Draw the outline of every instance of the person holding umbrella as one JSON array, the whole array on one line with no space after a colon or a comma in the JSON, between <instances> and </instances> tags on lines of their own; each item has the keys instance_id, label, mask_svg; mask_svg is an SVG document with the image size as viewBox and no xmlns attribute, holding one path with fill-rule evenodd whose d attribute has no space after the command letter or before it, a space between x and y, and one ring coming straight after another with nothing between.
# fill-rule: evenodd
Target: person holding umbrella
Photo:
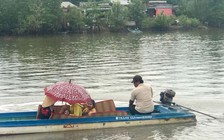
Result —
<instances>
[{"instance_id":1,"label":"person holding umbrella","mask_svg":"<svg viewBox=\"0 0 224 140\"><path fill-rule=\"evenodd\" d=\"M44 99L41 107L40 110L38 117L38 119L49 119L53 111L53 107L56 102L57 101L53 99L48 96L44 96L46 97Z\"/></svg>"}]
</instances>

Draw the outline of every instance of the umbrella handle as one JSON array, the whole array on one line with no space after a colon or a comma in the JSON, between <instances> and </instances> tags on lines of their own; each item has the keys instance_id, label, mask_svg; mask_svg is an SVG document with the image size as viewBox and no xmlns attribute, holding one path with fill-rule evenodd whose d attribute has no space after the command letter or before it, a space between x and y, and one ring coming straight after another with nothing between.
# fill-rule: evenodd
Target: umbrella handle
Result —
<instances>
[{"instance_id":1,"label":"umbrella handle","mask_svg":"<svg viewBox=\"0 0 224 140\"><path fill-rule=\"evenodd\" d=\"M65 99L64 97L62 100L62 105Z\"/></svg>"}]
</instances>

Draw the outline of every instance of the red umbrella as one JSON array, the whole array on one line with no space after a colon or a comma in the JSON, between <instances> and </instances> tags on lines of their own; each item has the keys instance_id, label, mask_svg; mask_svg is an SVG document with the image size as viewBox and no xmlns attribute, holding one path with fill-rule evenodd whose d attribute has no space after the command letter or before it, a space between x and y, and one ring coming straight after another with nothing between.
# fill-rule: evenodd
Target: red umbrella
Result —
<instances>
[{"instance_id":1,"label":"red umbrella","mask_svg":"<svg viewBox=\"0 0 224 140\"><path fill-rule=\"evenodd\" d=\"M85 103L91 100L91 98L87 91L82 86L72 83L71 80L68 82L58 82L50 86L49 86L44 89L45 94L53 99L61 101L64 101L72 104L73 103Z\"/></svg>"}]
</instances>

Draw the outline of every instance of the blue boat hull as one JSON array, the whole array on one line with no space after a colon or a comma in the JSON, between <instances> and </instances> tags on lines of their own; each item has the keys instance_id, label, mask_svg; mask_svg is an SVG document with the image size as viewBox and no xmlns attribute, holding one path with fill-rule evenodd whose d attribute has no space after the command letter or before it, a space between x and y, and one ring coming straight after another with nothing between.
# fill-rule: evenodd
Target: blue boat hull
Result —
<instances>
[{"instance_id":1,"label":"blue boat hull","mask_svg":"<svg viewBox=\"0 0 224 140\"><path fill-rule=\"evenodd\" d=\"M163 124L178 123L195 122L196 118L195 114L183 109L179 108L170 108L165 106L159 105L155 105L155 113L148 114L142 115L135 115L113 116L100 116L90 117L70 118L60 119L38 120L36 118L36 111L30 112L22 112L4 113L0 113L0 135L14 134L37 133L49 132L64 131L74 130L95 129L105 128L126 127L133 126L150 125ZM128 107L120 107L115 110L122 111L128 111Z\"/></svg>"}]
</instances>

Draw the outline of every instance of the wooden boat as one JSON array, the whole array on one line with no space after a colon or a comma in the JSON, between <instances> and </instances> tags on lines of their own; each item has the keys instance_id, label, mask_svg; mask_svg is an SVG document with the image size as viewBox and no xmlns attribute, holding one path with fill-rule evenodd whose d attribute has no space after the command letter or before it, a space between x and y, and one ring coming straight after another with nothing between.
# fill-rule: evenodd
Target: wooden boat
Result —
<instances>
[{"instance_id":1,"label":"wooden boat","mask_svg":"<svg viewBox=\"0 0 224 140\"><path fill-rule=\"evenodd\" d=\"M116 109L113 100L104 101L98 102L96 104L97 113L92 116L80 117L72 117L68 115L54 113L50 119L44 120L36 119L38 111L22 112L0 113L0 135L22 134L35 133L53 132L62 131L80 130L91 129L110 128L123 127L135 126L150 125L164 124L179 123L185 123L196 122L196 116L192 113L185 109L175 106L170 107L163 105L155 105L155 110L151 114L137 115L130 115L128 112L128 107L117 107Z\"/></svg>"}]
</instances>

